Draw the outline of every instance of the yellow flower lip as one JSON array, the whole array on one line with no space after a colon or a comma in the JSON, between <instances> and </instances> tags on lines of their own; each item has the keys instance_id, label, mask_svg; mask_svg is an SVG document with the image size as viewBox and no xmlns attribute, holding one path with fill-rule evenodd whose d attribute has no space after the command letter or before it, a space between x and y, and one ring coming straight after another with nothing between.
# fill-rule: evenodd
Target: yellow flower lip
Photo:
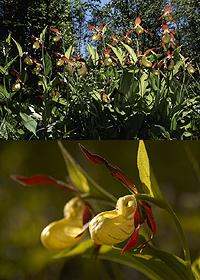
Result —
<instances>
[{"instance_id":1,"label":"yellow flower lip","mask_svg":"<svg viewBox=\"0 0 200 280\"><path fill-rule=\"evenodd\" d=\"M79 235L83 232L83 228L82 225L78 226L74 223L72 223L66 219L64 218L58 221L54 222L53 222L46 227L44 229L41 234L41 240L43 244L47 249L55 251L57 250L61 250L67 248L69 248L75 245L82 239L82 235Z\"/></svg>"},{"instance_id":2,"label":"yellow flower lip","mask_svg":"<svg viewBox=\"0 0 200 280\"><path fill-rule=\"evenodd\" d=\"M72 247L78 243L82 239L84 231L83 226L83 213L85 206L84 201L78 197L76 197L67 202L64 208L64 218L60 220L51 223L44 228L41 234L41 241L44 246L48 249L54 251L60 250Z\"/></svg>"},{"instance_id":3,"label":"yellow flower lip","mask_svg":"<svg viewBox=\"0 0 200 280\"><path fill-rule=\"evenodd\" d=\"M89 223L89 229L91 237L96 244L103 245L113 245L121 242L129 238L135 229L134 222L134 214L137 207L137 203L136 199L134 195L126 195L128 196L120 197L117 202L115 210L107 211L101 213L95 216Z\"/></svg>"}]
</instances>

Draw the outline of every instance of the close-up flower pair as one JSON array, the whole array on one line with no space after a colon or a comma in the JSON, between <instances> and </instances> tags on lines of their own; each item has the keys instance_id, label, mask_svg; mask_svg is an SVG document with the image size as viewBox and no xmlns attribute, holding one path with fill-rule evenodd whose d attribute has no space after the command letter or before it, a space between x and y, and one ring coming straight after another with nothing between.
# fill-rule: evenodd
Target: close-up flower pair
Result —
<instances>
[{"instance_id":1,"label":"close-up flower pair","mask_svg":"<svg viewBox=\"0 0 200 280\"><path fill-rule=\"evenodd\" d=\"M80 145L80 148L88 159L95 164L101 164L105 165L113 176L127 187L131 193L118 198L114 209L98 213L94 213L92 206L74 186L70 188L66 183L56 180L50 177L36 175L31 177L12 176L14 179L24 185L30 185L45 184L54 185L61 188L67 186L71 192L75 191L75 196L64 205L64 216L62 219L52 222L44 228L41 234L41 241L46 248L52 251L58 251L73 247L82 241L87 236L86 233L89 229L89 237L93 240L96 247L100 247L102 245L114 245L122 242L128 240L122 249L122 254L134 247L137 249L143 249L149 241L139 243L139 233L146 223L152 232L150 240L154 237L156 230L156 224L153 217L151 206L146 202L138 200L135 196L138 192L135 186L131 181L119 168L112 165L105 159L98 155L90 153L84 146Z\"/></svg>"}]
</instances>

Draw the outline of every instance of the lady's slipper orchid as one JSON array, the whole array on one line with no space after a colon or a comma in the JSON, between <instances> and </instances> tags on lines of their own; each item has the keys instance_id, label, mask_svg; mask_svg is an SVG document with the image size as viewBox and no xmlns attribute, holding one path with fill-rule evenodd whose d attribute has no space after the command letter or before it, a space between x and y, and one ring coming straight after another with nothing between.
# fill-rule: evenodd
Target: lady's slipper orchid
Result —
<instances>
[{"instance_id":1,"label":"lady's slipper orchid","mask_svg":"<svg viewBox=\"0 0 200 280\"><path fill-rule=\"evenodd\" d=\"M62 38L62 34L59 29L55 28L50 28L50 31L54 33L55 33L55 37L53 37L53 41L56 43L60 41Z\"/></svg>"},{"instance_id":2,"label":"lady's slipper orchid","mask_svg":"<svg viewBox=\"0 0 200 280\"><path fill-rule=\"evenodd\" d=\"M105 24L99 27L93 25L88 27L88 28L90 31L94 31L95 32L92 37L92 40L96 41L100 41L103 37L105 32L106 32L107 28L107 24Z\"/></svg>"},{"instance_id":3,"label":"lady's slipper orchid","mask_svg":"<svg viewBox=\"0 0 200 280\"><path fill-rule=\"evenodd\" d=\"M64 218L60 220L51 223L45 227L41 234L41 241L45 247L49 249L54 251L72 247L76 245L82 238L88 225L88 221L90 220L91 216L91 209L90 205L86 202L78 195L79 191L75 187L68 183L61 181L49 176L45 175L34 175L30 177L18 176L12 175L11 178L21 184L25 186L33 187L40 185L48 185L68 191L76 193L76 197L72 198L70 201L65 204L64 209Z\"/></svg>"},{"instance_id":4,"label":"lady's slipper orchid","mask_svg":"<svg viewBox=\"0 0 200 280\"><path fill-rule=\"evenodd\" d=\"M138 34L136 35L140 35L144 33L144 32L147 33L148 33L148 31L144 29L141 25L141 23L142 21L140 17L137 17L134 22L135 26L134 27L134 31Z\"/></svg>"},{"instance_id":5,"label":"lady's slipper orchid","mask_svg":"<svg viewBox=\"0 0 200 280\"><path fill-rule=\"evenodd\" d=\"M87 66L85 62L83 61L78 61L77 64L77 70L78 76L84 77L88 72Z\"/></svg>"},{"instance_id":6,"label":"lady's slipper orchid","mask_svg":"<svg viewBox=\"0 0 200 280\"><path fill-rule=\"evenodd\" d=\"M64 208L64 218L60 220L51 223L45 227L41 234L41 240L43 244L47 249L52 250L60 250L72 247L78 243L82 239L84 231L84 221L83 216L86 205L83 200L78 197L75 197L67 203Z\"/></svg>"},{"instance_id":7,"label":"lady's slipper orchid","mask_svg":"<svg viewBox=\"0 0 200 280\"><path fill-rule=\"evenodd\" d=\"M40 39L39 38L35 38L35 42L34 42L32 47L34 48L32 49L37 49L41 48L41 44L42 46Z\"/></svg>"},{"instance_id":8,"label":"lady's slipper orchid","mask_svg":"<svg viewBox=\"0 0 200 280\"><path fill-rule=\"evenodd\" d=\"M24 63L28 65L29 66L33 65L33 63L34 63L32 58L27 54L24 59Z\"/></svg>"},{"instance_id":9,"label":"lady's slipper orchid","mask_svg":"<svg viewBox=\"0 0 200 280\"><path fill-rule=\"evenodd\" d=\"M163 32L162 37L162 47L166 50L170 48L174 48L173 49L176 47L175 38L175 34L174 30L170 30L169 26L167 24L163 24L162 27Z\"/></svg>"},{"instance_id":10,"label":"lady's slipper orchid","mask_svg":"<svg viewBox=\"0 0 200 280\"><path fill-rule=\"evenodd\" d=\"M94 217L89 223L89 229L91 237L97 245L113 245L121 242L129 238L135 229L133 217L137 208L137 202L134 195L127 195L118 199L115 210L102 212Z\"/></svg>"},{"instance_id":11,"label":"lady's slipper orchid","mask_svg":"<svg viewBox=\"0 0 200 280\"><path fill-rule=\"evenodd\" d=\"M134 29L138 36L139 35L141 34L144 33L144 28L140 25L141 23L141 18L139 17L138 16L135 20L135 24Z\"/></svg>"},{"instance_id":12,"label":"lady's slipper orchid","mask_svg":"<svg viewBox=\"0 0 200 280\"><path fill-rule=\"evenodd\" d=\"M171 12L172 14L172 6L170 5L166 5L164 9L164 11L162 15L158 20L161 20L162 19L166 21L166 22L174 20L173 19Z\"/></svg>"},{"instance_id":13,"label":"lady's slipper orchid","mask_svg":"<svg viewBox=\"0 0 200 280\"><path fill-rule=\"evenodd\" d=\"M12 86L12 91L15 92L19 91L21 88L21 81L22 80L18 79L16 81Z\"/></svg>"},{"instance_id":14,"label":"lady's slipper orchid","mask_svg":"<svg viewBox=\"0 0 200 280\"><path fill-rule=\"evenodd\" d=\"M189 74L194 74L196 70L192 65L191 63L188 63L186 67L187 70Z\"/></svg>"},{"instance_id":15,"label":"lady's slipper orchid","mask_svg":"<svg viewBox=\"0 0 200 280\"><path fill-rule=\"evenodd\" d=\"M129 250L137 244L140 231L146 222L152 233L150 240L146 241L145 243L139 245L139 249L143 249L149 241L155 236L156 230L156 224L153 217L151 206L146 202L138 200L136 203L136 196L138 193L137 189L131 180L117 167L111 164L104 158L96 154L91 154L84 146L80 145L81 148L86 157L91 161L96 164L105 165L110 172L112 176L118 180L132 192L132 194L124 197L119 198L116 205L116 209L111 211L107 211L99 214L90 221L89 226L91 236L96 243L101 245L102 244L112 245L121 242L131 236L129 240L125 246L122 250L122 254ZM124 233L122 229L125 229ZM132 236L130 235L132 230Z\"/></svg>"}]
</instances>

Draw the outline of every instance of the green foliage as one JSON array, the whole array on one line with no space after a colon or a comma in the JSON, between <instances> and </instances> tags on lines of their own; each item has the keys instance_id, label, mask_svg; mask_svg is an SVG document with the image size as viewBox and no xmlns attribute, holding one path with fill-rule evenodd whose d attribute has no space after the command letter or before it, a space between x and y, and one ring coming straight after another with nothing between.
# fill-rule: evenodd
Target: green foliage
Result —
<instances>
[{"instance_id":1,"label":"green foliage","mask_svg":"<svg viewBox=\"0 0 200 280\"><path fill-rule=\"evenodd\" d=\"M147 248L145 251L139 254L137 253L128 253L125 255L120 255L120 251L119 248L113 248L109 246L103 245L100 250L98 257L100 259L107 260L128 266L132 267L137 270L141 272L149 278L147 279L166 280L170 277L175 280L183 279L187 280L189 279L194 280L195 278L187 272L184 261L179 258L178 257L156 249L152 247ZM72 257L77 255L81 255L82 257L89 258L91 257L94 244L91 240L84 240L81 244L76 246L73 250L66 250L61 252L55 256L55 258Z\"/></svg>"},{"instance_id":2,"label":"green foliage","mask_svg":"<svg viewBox=\"0 0 200 280\"><path fill-rule=\"evenodd\" d=\"M181 55L181 49L173 41L174 36L170 29L159 32L158 40L153 43L147 38L153 35L145 30L146 26L140 26L142 33L137 35L136 24L128 17L124 19L126 34L120 31L113 31L112 22L103 23L99 26L90 26L88 33L94 40L87 45L87 53L81 56L83 36L89 36L80 30L80 34L75 31L78 27L82 26L85 19L83 11L89 8L89 4L78 1L70 4L66 8L70 14L72 10L75 18L71 22L75 33L79 37L78 41L74 38L68 40L66 36L70 35L65 27L58 25L48 23L41 33L32 37L32 41L29 45L30 52L23 52L25 48L9 35L2 45L0 72L0 81L2 108L0 117L5 126L6 134L9 139L50 139L64 138L77 139L117 139L195 139L200 137L199 98L199 70L192 65L188 58ZM28 129L21 120L20 113L26 114L36 122L35 131ZM164 43L165 31L166 31L170 39L169 43ZM125 6L115 6L122 9L121 17L128 2L126 0ZM13 116L11 130L9 124L11 117L9 113ZM151 43L154 48L146 49ZM136 11L139 7L133 6ZM57 10L52 8L52 13ZM15 123L19 124L16 129ZM116 5L120 4L116 1Z\"/></svg>"}]
</instances>

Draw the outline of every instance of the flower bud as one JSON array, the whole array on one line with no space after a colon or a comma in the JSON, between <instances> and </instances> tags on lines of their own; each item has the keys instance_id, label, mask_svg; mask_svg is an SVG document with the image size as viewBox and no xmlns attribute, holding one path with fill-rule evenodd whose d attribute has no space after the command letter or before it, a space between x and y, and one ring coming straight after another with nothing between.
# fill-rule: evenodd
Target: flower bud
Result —
<instances>
[{"instance_id":1,"label":"flower bud","mask_svg":"<svg viewBox=\"0 0 200 280\"><path fill-rule=\"evenodd\" d=\"M118 199L115 210L107 211L101 213L96 216L90 221L89 226L89 230L92 238L96 244L103 245L113 245L121 242L129 238L135 229L134 222L134 216L137 206L136 199L134 195L127 195Z\"/></svg>"}]
</instances>

